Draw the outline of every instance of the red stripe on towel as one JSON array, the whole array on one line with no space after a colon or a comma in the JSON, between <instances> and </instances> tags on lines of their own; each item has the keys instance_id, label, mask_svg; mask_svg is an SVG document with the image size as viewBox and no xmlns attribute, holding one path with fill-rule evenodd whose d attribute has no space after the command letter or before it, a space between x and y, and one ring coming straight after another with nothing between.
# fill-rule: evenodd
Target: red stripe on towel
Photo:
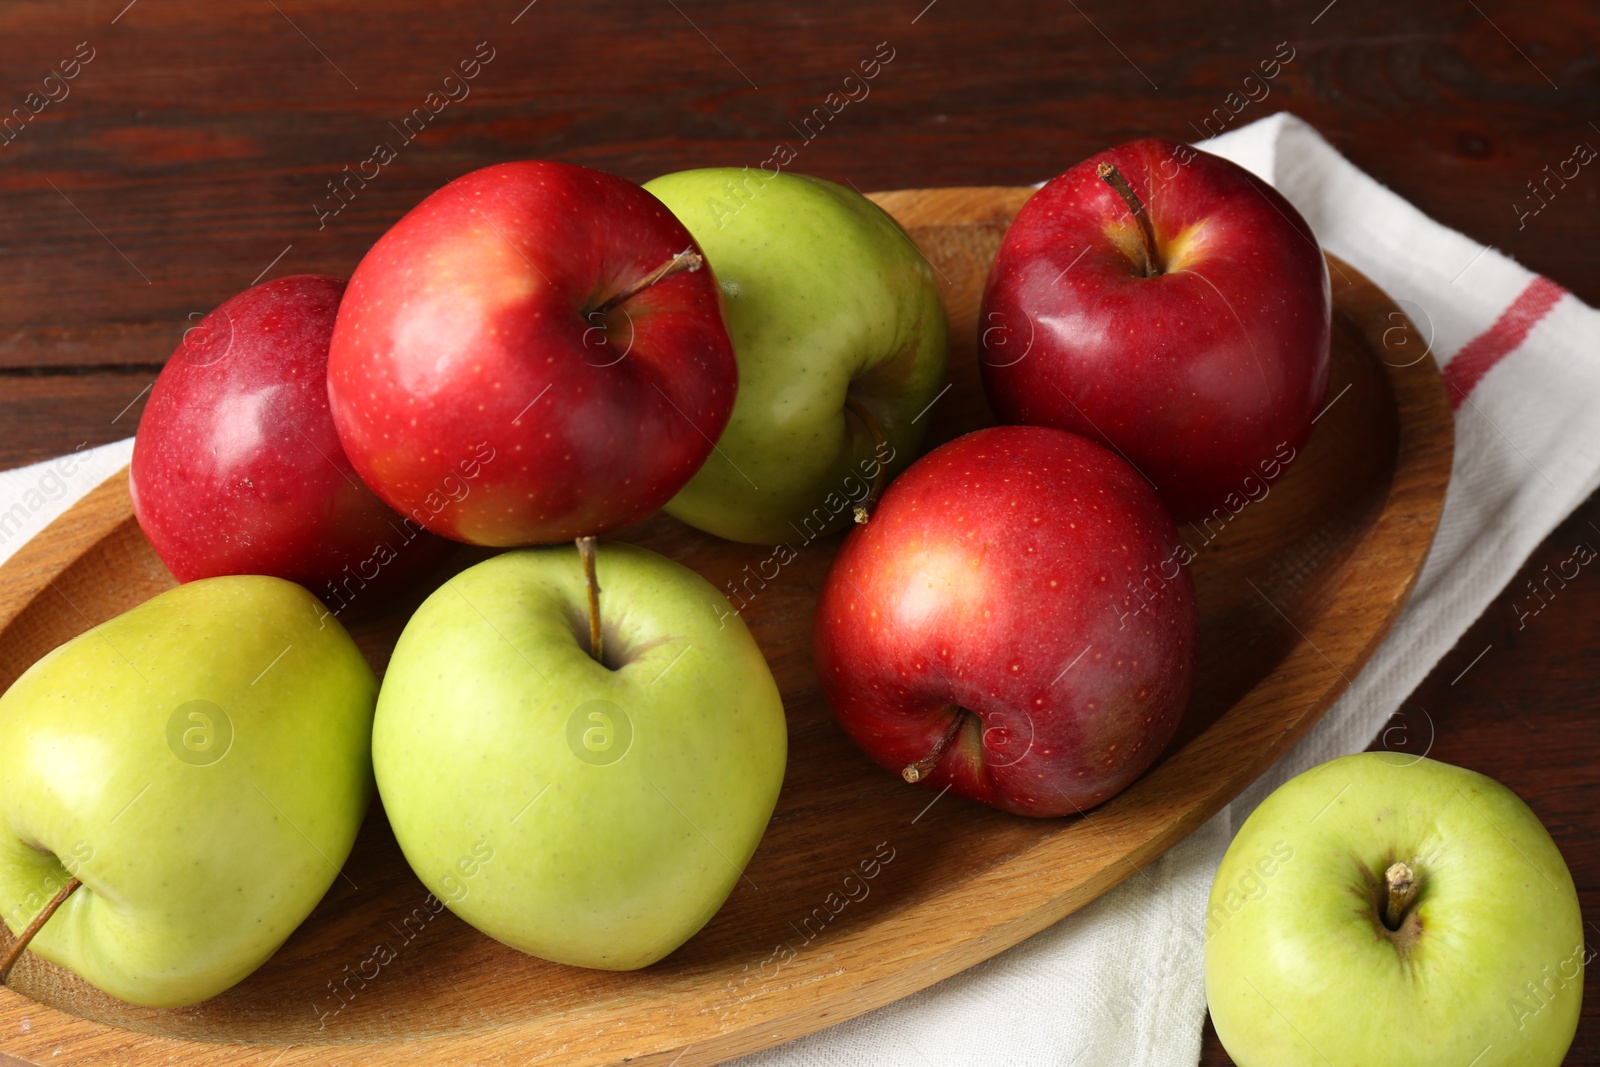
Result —
<instances>
[{"instance_id":1,"label":"red stripe on towel","mask_svg":"<svg viewBox=\"0 0 1600 1067\"><path fill-rule=\"evenodd\" d=\"M1442 372L1453 408L1458 408L1479 382L1502 358L1523 344L1530 332L1568 291L1548 278L1541 276L1534 279L1488 329L1463 347Z\"/></svg>"}]
</instances>

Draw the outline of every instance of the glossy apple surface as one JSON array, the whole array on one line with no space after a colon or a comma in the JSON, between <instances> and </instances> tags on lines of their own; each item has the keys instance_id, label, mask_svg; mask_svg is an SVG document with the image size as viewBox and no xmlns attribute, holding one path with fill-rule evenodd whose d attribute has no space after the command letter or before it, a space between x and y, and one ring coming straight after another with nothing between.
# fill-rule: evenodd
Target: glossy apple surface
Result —
<instances>
[{"instance_id":1,"label":"glossy apple surface","mask_svg":"<svg viewBox=\"0 0 1600 1067\"><path fill-rule=\"evenodd\" d=\"M1043 427L997 427L968 434L929 453L891 484L869 521L849 534L825 581L815 616L814 651L823 693L843 728L868 756L897 774L934 751L950 729L956 731L947 750L921 777L922 783L1020 814L1052 817L1093 807L1126 786L1161 753L1186 706L1193 675L1197 616L1190 577L1178 564L1179 537L1149 486L1121 460L1086 438Z\"/></svg>"},{"instance_id":2,"label":"glossy apple surface","mask_svg":"<svg viewBox=\"0 0 1600 1067\"><path fill-rule=\"evenodd\" d=\"M494 547L559 541L599 533L641 519L665 504L699 468L728 421L737 388L737 369L710 268L674 273L607 311L604 306L685 251L698 252L688 232L655 197L621 178L566 163L531 161L496 165L470 173L430 195L378 240L353 274L335 326L328 375L334 418L346 450L363 478L398 511L446 537Z\"/></svg>"},{"instance_id":3,"label":"glossy apple surface","mask_svg":"<svg viewBox=\"0 0 1600 1067\"><path fill-rule=\"evenodd\" d=\"M1239 1067L1308 1067L1330 1063L1422 1067L1456 1064L1490 1067L1554 1067L1562 1062L1578 1024L1588 947L1574 883L1560 852L1533 812L1505 786L1470 770L1400 753L1367 752L1336 759L1293 778L1268 797L1244 822L1221 863L1211 892L1206 925L1205 974L1210 1012L1219 1037ZM1414 899L1388 922L1386 872L1397 862L1409 866L1416 887Z\"/></svg>"},{"instance_id":4,"label":"glossy apple surface","mask_svg":"<svg viewBox=\"0 0 1600 1067\"><path fill-rule=\"evenodd\" d=\"M169 1008L200 1002L232 986L260 966L307 916L339 874L372 795L370 737L377 682L353 641L323 606L300 586L269 576L232 576L200 580L174 588L62 645L34 664L0 699L0 900L9 929L19 932L72 875L82 882L32 941L28 950L73 971L104 992L134 1004Z\"/></svg>"},{"instance_id":5,"label":"glossy apple surface","mask_svg":"<svg viewBox=\"0 0 1600 1067\"><path fill-rule=\"evenodd\" d=\"M158 377L141 421L130 470L130 491L137 520L159 556L180 581L231 574L268 574L305 585L337 609L350 601L379 599L437 564L450 546L399 516L362 483L342 449L328 407L326 376L329 345L344 283L326 276L298 275L268 281L230 298L189 331Z\"/></svg>"},{"instance_id":6,"label":"glossy apple surface","mask_svg":"<svg viewBox=\"0 0 1600 1067\"><path fill-rule=\"evenodd\" d=\"M1294 207L1270 186L1231 161L1171 142L1144 139L1102 152L1050 181L1025 204L1010 227L991 270L980 315L981 370L991 404L1002 421L1052 426L1088 436L1115 449L1153 482L1176 519L1194 521L1228 505L1230 513L1277 476L1303 445L1324 402L1329 372L1331 298L1327 269L1314 235ZM1158 274L1145 276L1140 228L1126 203L1096 172L1102 162L1116 166L1145 206L1156 239Z\"/></svg>"},{"instance_id":7,"label":"glossy apple surface","mask_svg":"<svg viewBox=\"0 0 1600 1067\"><path fill-rule=\"evenodd\" d=\"M741 372L738 400L715 453L666 508L675 517L719 536L746 542L777 543L818 537L846 525L875 480L899 474L918 454L930 406L946 383L947 323L933 268L903 230L876 205L851 189L805 175L715 168L672 173L645 184L688 226L715 270L725 298L728 326Z\"/></svg>"},{"instance_id":8,"label":"glossy apple surface","mask_svg":"<svg viewBox=\"0 0 1600 1067\"><path fill-rule=\"evenodd\" d=\"M787 734L781 698L761 652L736 613L704 579L673 561L634 546L601 542L596 555L606 664L590 657L586 586L577 551L571 546L505 553L459 574L429 598L408 623L389 664L378 706L373 751L380 794L401 849L423 883L462 919L514 948L557 962L615 971L646 966L671 952L708 922L732 891L764 832L783 780Z\"/></svg>"}]
</instances>

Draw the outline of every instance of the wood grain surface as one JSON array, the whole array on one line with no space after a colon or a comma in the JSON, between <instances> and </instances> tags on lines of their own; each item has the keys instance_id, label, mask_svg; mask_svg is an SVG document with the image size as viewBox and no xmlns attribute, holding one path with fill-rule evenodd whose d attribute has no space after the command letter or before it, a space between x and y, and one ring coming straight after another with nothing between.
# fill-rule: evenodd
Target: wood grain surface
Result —
<instances>
[{"instance_id":1,"label":"wood grain surface","mask_svg":"<svg viewBox=\"0 0 1600 1067\"><path fill-rule=\"evenodd\" d=\"M1310 120L1352 161L1434 217L1553 277L1591 304L1600 303L1600 178L1587 169L1536 216L1518 223L1529 189L1583 141L1600 147L1600 9L1578 0L1531 6L1504 1L1248 0L1223 6L1155 0L1142 5L948 0L822 6L790 0L661 3L392 0L383 4L306 0L219 6L195 0L20 0L0 8L0 115L24 103L86 41L95 55L0 153L0 468L127 436L138 422L145 390L191 320L254 279L316 269L346 276L376 234L434 187L470 168L505 159L550 156L602 167L639 180L690 165L759 165L781 141L798 147L795 168L868 188L1024 183L1043 179L1110 143L1148 134L1187 140L1287 108ZM1592 498L1542 548L1395 719L1388 744L1434 737L1433 754L1501 778L1534 806L1567 856L1588 916L1600 905L1600 806L1596 805L1600 587L1584 574L1534 620L1518 623L1518 592L1585 542L1600 546L1600 498ZM338 214L321 225L313 205L431 92L483 40L497 50L464 100L450 103ZM798 128L883 41L894 50L869 91L818 127ZM1570 1063L1600 1063L1600 1001L1590 995ZM1284 45L1293 50L1264 97L1238 108L1245 80ZM1229 1062L1209 1037L1202 1063Z\"/></svg>"},{"instance_id":2,"label":"wood grain surface","mask_svg":"<svg viewBox=\"0 0 1600 1067\"><path fill-rule=\"evenodd\" d=\"M530 1052L578 1065L666 1059L692 1067L768 1046L891 1001L983 960L1066 915L1135 873L1250 783L1320 716L1380 642L1418 575L1443 503L1455 434L1443 385L1430 358L1417 364L1384 346L1419 351L1392 302L1350 267L1330 258L1336 309L1331 402L1291 471L1259 500L1186 530L1201 617L1200 667L1186 719L1160 762L1129 789L1083 817L1034 821L903 785L852 748L821 701L811 663L810 628L816 594L839 537L793 546L796 558L748 596L744 613L778 680L790 726L790 766L772 823L743 880L712 924L660 965L623 975L562 967L519 954L443 913L396 947L396 929L428 895L408 868L379 812L368 820L342 880L275 958L232 991L181 1012L131 1008L97 992L68 972L27 955L0 996L0 1030L31 1012L31 1036L7 1043L23 1061L48 1062L47 1049L67 1048L83 1063L258 1063L259 1054L228 1043L274 1046L283 1064L338 1064L356 1050L364 1063L517 1063ZM0 569L0 687L61 641L172 584L133 520L124 478L112 478ZM951 388L932 414L934 443L991 422L977 376L978 299L1001 234L1030 189L954 188L878 196L935 264L952 324ZM686 563L722 588L773 550L730 544L658 515L621 535ZM410 607L405 604L350 627L375 668L381 671ZM868 893L844 911L822 906L845 872L872 870ZM383 943L396 958L352 984L342 979Z\"/></svg>"}]
</instances>

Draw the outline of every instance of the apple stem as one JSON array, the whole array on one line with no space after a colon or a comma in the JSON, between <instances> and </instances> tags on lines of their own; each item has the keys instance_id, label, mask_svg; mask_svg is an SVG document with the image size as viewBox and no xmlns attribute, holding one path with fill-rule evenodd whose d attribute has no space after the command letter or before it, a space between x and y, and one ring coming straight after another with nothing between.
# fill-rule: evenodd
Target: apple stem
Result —
<instances>
[{"instance_id":1,"label":"apple stem","mask_svg":"<svg viewBox=\"0 0 1600 1067\"><path fill-rule=\"evenodd\" d=\"M18 934L0 957L0 985L6 984L12 969L33 939L61 905L83 883L76 877L71 877L22 932Z\"/></svg>"},{"instance_id":2,"label":"apple stem","mask_svg":"<svg viewBox=\"0 0 1600 1067\"><path fill-rule=\"evenodd\" d=\"M866 426L873 440L873 454L877 461L877 468L867 496L853 510L854 521L859 525L869 522L871 508L876 503L886 479L887 465L880 457L888 441L879 423L868 408L853 396L847 395L845 402L846 408L857 416Z\"/></svg>"},{"instance_id":3,"label":"apple stem","mask_svg":"<svg viewBox=\"0 0 1600 1067\"><path fill-rule=\"evenodd\" d=\"M672 275L681 271L698 271L704 264L703 257L691 248L680 252L639 281L606 300L590 313L591 320L596 315L602 315L619 306L643 290Z\"/></svg>"},{"instance_id":4,"label":"apple stem","mask_svg":"<svg viewBox=\"0 0 1600 1067\"><path fill-rule=\"evenodd\" d=\"M599 598L600 589L596 574L596 537L591 535L577 538L576 542L583 566L587 590L590 630L590 654L597 662L604 663Z\"/></svg>"},{"instance_id":5,"label":"apple stem","mask_svg":"<svg viewBox=\"0 0 1600 1067\"><path fill-rule=\"evenodd\" d=\"M929 753L920 759L904 768L901 773L904 780L909 783L916 784L932 772L958 734L969 712L963 708L958 708L957 713Z\"/></svg>"},{"instance_id":6,"label":"apple stem","mask_svg":"<svg viewBox=\"0 0 1600 1067\"><path fill-rule=\"evenodd\" d=\"M1419 884L1413 869L1405 862L1396 862L1385 871L1387 898L1384 916L1385 925L1390 931L1399 930L1407 910L1415 900L1419 888Z\"/></svg>"},{"instance_id":7,"label":"apple stem","mask_svg":"<svg viewBox=\"0 0 1600 1067\"><path fill-rule=\"evenodd\" d=\"M1152 225L1142 202L1127 180L1114 164L1103 162L1098 165L1097 175L1122 198L1139 225L1145 257L1142 268L1144 277L1152 277L1163 273Z\"/></svg>"}]
</instances>

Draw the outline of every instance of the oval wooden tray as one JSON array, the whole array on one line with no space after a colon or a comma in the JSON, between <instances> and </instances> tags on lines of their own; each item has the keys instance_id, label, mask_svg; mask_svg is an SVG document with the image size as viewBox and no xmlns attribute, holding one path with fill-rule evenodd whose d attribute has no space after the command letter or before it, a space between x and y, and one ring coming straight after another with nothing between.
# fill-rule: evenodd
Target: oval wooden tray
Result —
<instances>
[{"instance_id":1,"label":"oval wooden tray","mask_svg":"<svg viewBox=\"0 0 1600 1067\"><path fill-rule=\"evenodd\" d=\"M516 953L445 913L405 925L428 895L403 862L379 809L370 814L341 880L269 963L234 990L189 1010L159 1011L126 1007L29 954L0 993L0 1047L23 1062L42 1064L524 1064L710 1064L808 1033L895 1000L992 956L1086 904L1149 863L1241 791L1314 723L1366 661L1409 596L1442 510L1453 445L1452 417L1437 370L1401 311L1352 268L1330 260L1336 308L1330 400L1302 457L1268 496L1224 520L1187 528L1202 617L1197 689L1178 736L1152 771L1088 817L1041 821L1007 815L904 784L857 753L831 719L814 682L809 639L812 604L839 538L794 545L798 557L777 571L768 549L724 543L658 515L625 535L688 564L720 587L748 589L745 615L783 690L790 726L790 764L775 816L747 873L715 920L674 955L643 972L617 974L566 968ZM48 649L174 584L132 518L124 476L100 486L0 569L0 686L6 686ZM1004 229L1031 189L962 188L878 194L939 268L953 326L952 387L932 408L932 444L991 422L979 383L975 344L981 286ZM380 671L408 611L404 606L351 628ZM845 887L844 877L863 866L874 875Z\"/></svg>"}]
</instances>

